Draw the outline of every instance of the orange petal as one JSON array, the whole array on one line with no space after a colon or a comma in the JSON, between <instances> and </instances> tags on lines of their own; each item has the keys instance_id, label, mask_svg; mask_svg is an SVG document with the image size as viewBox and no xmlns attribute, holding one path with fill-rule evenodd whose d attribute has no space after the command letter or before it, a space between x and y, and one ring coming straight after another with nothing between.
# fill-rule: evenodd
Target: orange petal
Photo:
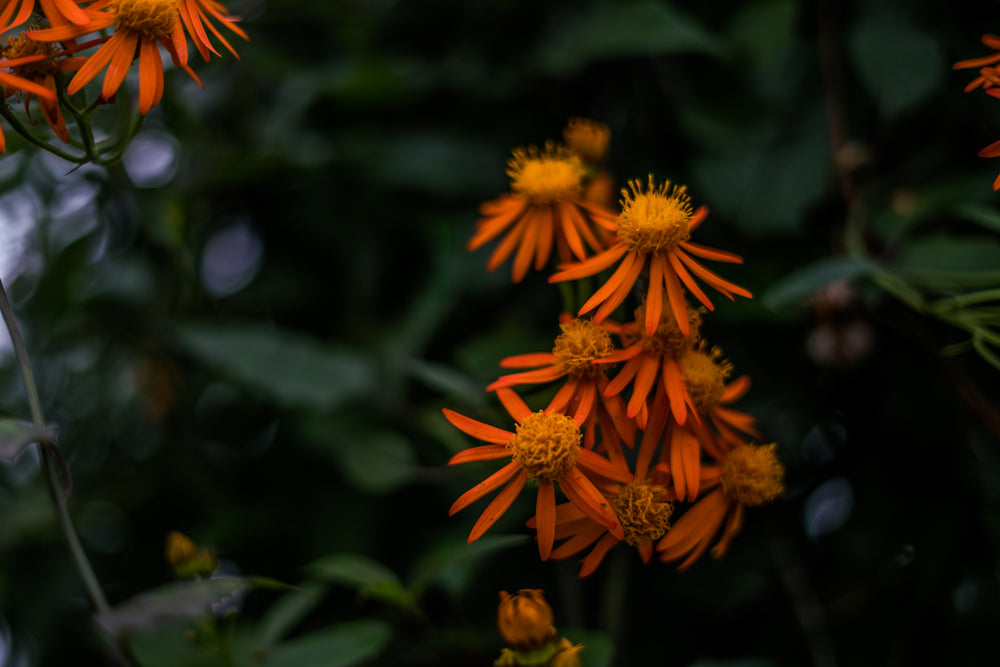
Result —
<instances>
[{"instance_id":1,"label":"orange petal","mask_svg":"<svg viewBox=\"0 0 1000 667\"><path fill-rule=\"evenodd\" d=\"M560 479L560 487L567 498L589 517L604 526L613 534L620 539L624 539L624 532L617 518L608 502L587 478L574 466ZM581 456L589 451L581 450Z\"/></svg>"},{"instance_id":2,"label":"orange petal","mask_svg":"<svg viewBox=\"0 0 1000 667\"><path fill-rule=\"evenodd\" d=\"M511 451L506 445L483 445L464 450L454 455L448 462L449 465L465 463L477 461L492 460L499 458L503 458L511 455Z\"/></svg>"},{"instance_id":3,"label":"orange petal","mask_svg":"<svg viewBox=\"0 0 1000 667\"><path fill-rule=\"evenodd\" d=\"M517 394L512 390L508 388L501 388L496 391L497 396L505 407L510 415L519 423L523 422L532 412L531 410Z\"/></svg>"},{"instance_id":4,"label":"orange petal","mask_svg":"<svg viewBox=\"0 0 1000 667\"><path fill-rule=\"evenodd\" d=\"M548 479L540 479L536 504L537 534L540 558L544 561L548 560L553 548L556 520L554 483Z\"/></svg>"},{"instance_id":5,"label":"orange petal","mask_svg":"<svg viewBox=\"0 0 1000 667\"><path fill-rule=\"evenodd\" d=\"M468 542L474 541L484 534L510 506L523 488L527 477L524 472L520 472L511 481L494 499L479 518L469 535Z\"/></svg>"},{"instance_id":6,"label":"orange petal","mask_svg":"<svg viewBox=\"0 0 1000 667\"><path fill-rule=\"evenodd\" d=\"M455 501L449 510L449 516L453 515L487 494L498 488L512 479L520 472L523 474L518 463L511 462L486 479L467 491Z\"/></svg>"},{"instance_id":7,"label":"orange petal","mask_svg":"<svg viewBox=\"0 0 1000 667\"><path fill-rule=\"evenodd\" d=\"M615 264L628 250L624 244L617 243L606 250L578 263L571 264L549 277L549 282L558 282L570 280L577 280L597 274Z\"/></svg>"},{"instance_id":8,"label":"orange petal","mask_svg":"<svg viewBox=\"0 0 1000 667\"><path fill-rule=\"evenodd\" d=\"M609 460L594 452L586 449L581 449L577 461L577 465L605 478L622 482L627 482L632 480L633 476L626 467L612 464Z\"/></svg>"},{"instance_id":9,"label":"orange petal","mask_svg":"<svg viewBox=\"0 0 1000 667\"><path fill-rule=\"evenodd\" d=\"M514 436L514 433L477 421L446 408L441 409L445 417L455 426L469 435L483 441L504 445Z\"/></svg>"},{"instance_id":10,"label":"orange petal","mask_svg":"<svg viewBox=\"0 0 1000 667\"><path fill-rule=\"evenodd\" d=\"M587 577L594 573L610 549L618 543L618 540L613 536L609 534L604 536L597 544L588 556L583 560L579 576L581 578Z\"/></svg>"}]
</instances>

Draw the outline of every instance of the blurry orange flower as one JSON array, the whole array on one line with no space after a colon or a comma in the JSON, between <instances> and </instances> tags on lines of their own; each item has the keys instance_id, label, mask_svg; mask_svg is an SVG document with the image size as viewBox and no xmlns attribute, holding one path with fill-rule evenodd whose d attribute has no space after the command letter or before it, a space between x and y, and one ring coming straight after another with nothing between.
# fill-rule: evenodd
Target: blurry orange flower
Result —
<instances>
[{"instance_id":1,"label":"blurry orange flower","mask_svg":"<svg viewBox=\"0 0 1000 667\"><path fill-rule=\"evenodd\" d=\"M566 262L573 256L581 260L587 257L586 246L595 252L603 250L605 233L598 224L609 225L615 214L582 198L585 171L579 157L562 147L549 143L540 151L535 147L514 150L506 171L511 178L511 193L481 204L480 213L484 216L477 223L476 231L467 244L468 251L475 250L503 234L503 239L488 260L487 269L493 271L513 254L512 279L519 283L531 267L540 270L548 263L554 245L561 261Z\"/></svg>"},{"instance_id":2,"label":"blurry orange flower","mask_svg":"<svg viewBox=\"0 0 1000 667\"><path fill-rule=\"evenodd\" d=\"M569 150L577 155L587 164L596 165L603 161L607 152L610 136L610 130L606 124L583 118L571 118L563 132L563 136L565 144Z\"/></svg>"},{"instance_id":3,"label":"blurry orange flower","mask_svg":"<svg viewBox=\"0 0 1000 667\"><path fill-rule=\"evenodd\" d=\"M623 189L622 212L613 222L598 218L597 222L616 235L617 239L609 248L586 260L565 266L557 273L549 278L550 282L575 280L594 275L622 261L608 280L579 310L579 315L597 308L593 320L599 323L609 316L624 301L645 269L649 270L645 327L647 334L652 335L660 320L665 288L669 304L684 334L688 334L687 308L681 283L710 311L715 308L693 278L692 273L729 298L736 294L751 298L751 293L713 273L697 262L696 257L718 261L739 263L743 260L736 255L689 242L690 233L707 217L707 209L703 206L693 212L685 186L671 186L669 180L657 187L651 174L645 191L638 180L629 181L631 193Z\"/></svg>"},{"instance_id":4,"label":"blurry orange flower","mask_svg":"<svg viewBox=\"0 0 1000 667\"><path fill-rule=\"evenodd\" d=\"M57 72L64 71L77 65L73 60L55 60L61 55L53 44L33 41L23 33L16 37L12 36L8 37L8 45L2 49L3 56L14 61L35 56L41 57L29 63L12 67L12 74L40 85L51 93L51 97L39 96L27 91L24 98L26 113L30 116L29 106L32 98L37 97L43 114L47 123L54 133L64 142L69 142L69 134L56 97L56 89L55 76ZM18 91L10 90L8 95Z\"/></svg>"},{"instance_id":5,"label":"blurry orange flower","mask_svg":"<svg viewBox=\"0 0 1000 667\"><path fill-rule=\"evenodd\" d=\"M702 485L705 490L717 487L687 510L659 542L657 548L661 561L668 562L684 558L678 569L690 567L707 549L725 522L725 527L719 541L712 550L713 557L719 558L727 551L733 538L742 527L746 508L760 505L774 500L784 492L784 468L776 455L776 443L761 446L741 445L728 450L718 466L707 466L703 469Z\"/></svg>"},{"instance_id":6,"label":"blurry orange flower","mask_svg":"<svg viewBox=\"0 0 1000 667\"><path fill-rule=\"evenodd\" d=\"M617 535L623 536L622 527L605 499L585 473L612 480L627 481L632 474L594 452L581 447L580 424L562 413L546 411L533 412L511 389L501 388L495 393L517 423L515 433L476 421L448 409L443 410L445 417L460 430L489 444L468 449L453 456L448 464L462 463L511 457L511 462L463 495L452 506L448 514L454 514L494 490L504 487L482 514L470 533L468 541L472 542L484 534L511 505L530 478L539 481L536 508L539 551L542 559L547 560L551 552L555 531L555 487L556 483L571 502L588 516Z\"/></svg>"},{"instance_id":7,"label":"blurry orange flower","mask_svg":"<svg viewBox=\"0 0 1000 667\"><path fill-rule=\"evenodd\" d=\"M14 59L0 59L0 86L7 87L7 95L20 91L37 96L41 100L48 102L55 103L56 98L54 92L34 82L3 70L17 68L40 62L46 57L42 55L31 55ZM4 152L6 148L5 136L0 130L0 152Z\"/></svg>"},{"instance_id":8,"label":"blurry orange flower","mask_svg":"<svg viewBox=\"0 0 1000 667\"><path fill-rule=\"evenodd\" d=\"M953 64L953 69L962 69L975 68L979 69L979 75L967 84L964 91L969 92L981 86L988 95L1000 98L1000 53L1000 36L987 34L982 37L983 44L994 50L993 54L981 57L959 61ZM990 158L1000 157L1000 140L978 151L978 156ZM1000 174L994 179L993 190L1000 190Z\"/></svg>"}]
</instances>

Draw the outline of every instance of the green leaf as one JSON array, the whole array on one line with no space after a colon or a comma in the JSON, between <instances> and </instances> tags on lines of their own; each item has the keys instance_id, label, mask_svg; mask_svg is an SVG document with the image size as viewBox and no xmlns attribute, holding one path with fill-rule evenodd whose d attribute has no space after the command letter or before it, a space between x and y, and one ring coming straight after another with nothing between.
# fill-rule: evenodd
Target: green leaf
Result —
<instances>
[{"instance_id":1,"label":"green leaf","mask_svg":"<svg viewBox=\"0 0 1000 667\"><path fill-rule=\"evenodd\" d=\"M372 363L356 350L332 347L295 332L257 325L200 325L188 324L175 331L178 342L191 353L223 374L256 390L289 407L307 407L327 409L347 403L373 390L376 384Z\"/></svg>"},{"instance_id":2,"label":"green leaf","mask_svg":"<svg viewBox=\"0 0 1000 667\"><path fill-rule=\"evenodd\" d=\"M921 237L911 243L900 252L894 263L894 267L914 282L940 289L955 289L968 286L1000 284L1000 241L989 237L959 238L943 234Z\"/></svg>"},{"instance_id":3,"label":"green leaf","mask_svg":"<svg viewBox=\"0 0 1000 667\"><path fill-rule=\"evenodd\" d=\"M967 203L956 206L954 210L955 214L962 218L976 223L988 230L996 232L1000 232L1000 211L994 207L985 204L971 203Z\"/></svg>"},{"instance_id":4,"label":"green leaf","mask_svg":"<svg viewBox=\"0 0 1000 667\"><path fill-rule=\"evenodd\" d=\"M0 419L0 460L12 463L19 453L31 444L39 441L54 443L57 438L58 430L55 426L48 426L44 428L38 428L34 424L8 418Z\"/></svg>"},{"instance_id":5,"label":"green leaf","mask_svg":"<svg viewBox=\"0 0 1000 667\"><path fill-rule=\"evenodd\" d=\"M212 579L172 584L151 590L127 600L106 613L98 615L97 621L110 635L119 636L124 633L156 627L161 624L179 620L196 620L206 615L212 605L249 587L248 580L241 578L216 578Z\"/></svg>"},{"instance_id":6,"label":"green leaf","mask_svg":"<svg viewBox=\"0 0 1000 667\"><path fill-rule=\"evenodd\" d=\"M588 11L575 14L554 26L536 58L542 70L550 74L570 74L583 69L589 62L622 58L660 55L679 52L716 53L721 50L714 37L694 22L669 5L661 2L642 1L602 4L593 7Z\"/></svg>"},{"instance_id":7,"label":"green leaf","mask_svg":"<svg viewBox=\"0 0 1000 667\"><path fill-rule=\"evenodd\" d=\"M419 596L425 587L433 583L440 585L454 594L461 592L479 569L497 552L515 546L523 545L531 539L524 535L494 535L481 537L471 544L467 544L450 536L416 565L411 587Z\"/></svg>"},{"instance_id":8,"label":"green leaf","mask_svg":"<svg viewBox=\"0 0 1000 667\"><path fill-rule=\"evenodd\" d=\"M808 299L829 285L839 280L852 280L880 270L877 264L867 260L847 257L824 258L797 271L769 288L762 297L763 304L774 311L786 307L804 305Z\"/></svg>"},{"instance_id":9,"label":"green leaf","mask_svg":"<svg viewBox=\"0 0 1000 667\"><path fill-rule=\"evenodd\" d=\"M947 69L942 50L933 37L911 21L905 13L868 3L868 9L854 26L847 44L849 53L859 77L870 94L887 115L895 115L915 107L935 90Z\"/></svg>"},{"instance_id":10,"label":"green leaf","mask_svg":"<svg viewBox=\"0 0 1000 667\"><path fill-rule=\"evenodd\" d=\"M391 630L386 624L376 620L365 619L335 625L280 644L264 653L260 664L266 667L347 667L360 664L375 657L384 650L391 637Z\"/></svg>"},{"instance_id":11,"label":"green leaf","mask_svg":"<svg viewBox=\"0 0 1000 667\"><path fill-rule=\"evenodd\" d=\"M269 647L288 634L299 623L322 601L327 589L325 584L311 582L302 586L300 590L291 592L281 597L268 607L258 626L256 639L259 644L265 647Z\"/></svg>"},{"instance_id":12,"label":"green leaf","mask_svg":"<svg viewBox=\"0 0 1000 667\"><path fill-rule=\"evenodd\" d=\"M583 644L584 648L579 654L583 667L611 667L614 654L614 643L607 634L599 631L577 628L560 628L560 634L575 645Z\"/></svg>"},{"instance_id":13,"label":"green leaf","mask_svg":"<svg viewBox=\"0 0 1000 667\"><path fill-rule=\"evenodd\" d=\"M400 583L397 575L391 570L374 559L359 554L344 553L327 555L308 566L308 571L312 576L321 581L339 584L361 590L365 590L377 584L388 582Z\"/></svg>"}]
</instances>

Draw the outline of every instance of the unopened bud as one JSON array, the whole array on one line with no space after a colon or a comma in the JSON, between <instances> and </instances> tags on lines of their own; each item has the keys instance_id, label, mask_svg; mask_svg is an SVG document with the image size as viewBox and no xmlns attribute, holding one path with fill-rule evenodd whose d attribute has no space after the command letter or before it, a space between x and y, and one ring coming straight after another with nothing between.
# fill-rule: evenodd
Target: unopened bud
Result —
<instances>
[{"instance_id":1,"label":"unopened bud","mask_svg":"<svg viewBox=\"0 0 1000 667\"><path fill-rule=\"evenodd\" d=\"M531 650L555 641L557 636L553 623L553 612L545 600L543 591L539 589L524 589L514 596L501 590L497 621L499 631L504 640L517 651Z\"/></svg>"}]
</instances>

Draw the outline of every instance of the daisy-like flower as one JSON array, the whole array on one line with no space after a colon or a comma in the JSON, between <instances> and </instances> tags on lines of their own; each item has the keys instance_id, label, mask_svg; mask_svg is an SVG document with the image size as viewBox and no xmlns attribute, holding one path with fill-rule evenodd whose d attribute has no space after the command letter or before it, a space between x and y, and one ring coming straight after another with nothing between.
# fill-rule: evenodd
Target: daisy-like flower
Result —
<instances>
[{"instance_id":1,"label":"daisy-like flower","mask_svg":"<svg viewBox=\"0 0 1000 667\"><path fill-rule=\"evenodd\" d=\"M623 401L614 395L602 400L608 384L604 365L595 364L613 352L614 346L610 335L618 329L617 325L607 321L598 326L588 318L574 318L564 315L560 324L561 334L555 339L552 351L517 355L503 359L499 365L506 368L531 368L535 369L503 376L488 386L487 391L527 384L546 384L565 378L565 382L545 409L570 414L574 420L585 425L584 447L591 450L595 443L595 427L599 419L599 409L605 410L622 439L631 447L635 434L635 422L626 418Z\"/></svg>"},{"instance_id":2,"label":"daisy-like flower","mask_svg":"<svg viewBox=\"0 0 1000 667\"><path fill-rule=\"evenodd\" d=\"M491 492L503 487L476 522L468 538L470 543L485 533L515 500L529 479L538 480L538 489L536 507L538 544L541 560L547 560L551 553L555 534L556 512L555 487L557 483L568 500L589 517L615 534L624 537L623 530L607 501L585 473L604 479L626 481L632 477L626 468L617 466L598 454L580 446L581 439L580 424L562 413L546 410L534 412L510 389L501 388L495 393L517 423L516 430L512 432L479 422L448 409L443 410L445 417L460 430L489 444L468 449L453 456L448 464L497 459L511 457L511 462L457 499L448 513L452 515Z\"/></svg>"},{"instance_id":3,"label":"daisy-like flower","mask_svg":"<svg viewBox=\"0 0 1000 667\"><path fill-rule=\"evenodd\" d=\"M487 269L493 271L513 255L512 280L519 283L533 265L536 271L544 268L550 258L554 246L562 262L570 261L572 256L583 261L588 255L587 248L596 253L604 248L605 233L599 225L609 225L615 214L582 198L583 182L586 173L580 158L564 147L548 143L542 151L534 147L514 150L508 166L512 192L482 204L479 209L483 217L478 221L476 231L467 244L468 251L476 250L499 236L505 235L488 260Z\"/></svg>"},{"instance_id":4,"label":"daisy-like flower","mask_svg":"<svg viewBox=\"0 0 1000 667\"><path fill-rule=\"evenodd\" d=\"M32 81L3 70L25 67L43 60L45 56L36 54L17 58L6 58L0 59L0 86L7 88L7 95L19 91L36 96L47 103L55 103L56 99L54 92ZM0 152L4 152L6 148L5 136L0 130Z\"/></svg>"},{"instance_id":5,"label":"daisy-like flower","mask_svg":"<svg viewBox=\"0 0 1000 667\"><path fill-rule=\"evenodd\" d=\"M716 466L706 466L702 478L704 489L714 489L682 515L657 543L660 560L667 562L684 559L678 568L682 570L691 566L709 547L720 529L725 524L721 537L712 550L713 558L720 558L728 549L733 538L743 526L746 508L757 506L773 501L784 492L784 468L776 454L776 443L759 446L745 444L731 448Z\"/></svg>"},{"instance_id":6,"label":"daisy-like flower","mask_svg":"<svg viewBox=\"0 0 1000 667\"><path fill-rule=\"evenodd\" d=\"M52 27L69 23L84 24L89 21L87 16L74 0L39 0L38 5ZM26 22L35 8L36 0L0 0L0 27L0 32L5 32Z\"/></svg>"},{"instance_id":7,"label":"daisy-like flower","mask_svg":"<svg viewBox=\"0 0 1000 667\"><path fill-rule=\"evenodd\" d=\"M579 577L584 578L594 573L610 550L622 541L637 548L644 563L649 563L653 554L655 542L668 531L673 510L673 494L664 486L654 483L648 479L638 479L622 484L614 483L602 486L623 529L624 539L607 531L605 527L596 523L568 502L557 507L556 538L566 540L552 551L552 559L568 558L594 545L592 549L582 562Z\"/></svg>"},{"instance_id":8,"label":"daisy-like flower","mask_svg":"<svg viewBox=\"0 0 1000 667\"><path fill-rule=\"evenodd\" d=\"M987 34L982 37L983 44L995 52L987 56L959 61L953 64L953 69L964 69L975 68L980 72L965 88L965 92L970 92L978 88L982 87L987 94L1000 98L1000 36ZM1000 140L982 149L976 154L980 157L993 158L1000 157ZM993 190L1000 190L1000 174L994 179Z\"/></svg>"},{"instance_id":9,"label":"daisy-like flower","mask_svg":"<svg viewBox=\"0 0 1000 667\"><path fill-rule=\"evenodd\" d=\"M751 297L749 291L722 278L701 265L694 257L732 263L743 262L739 256L690 242L690 235L707 216L707 209L703 206L693 211L685 186L671 186L669 180L657 187L651 174L645 191L638 180L629 181L631 192L622 189L622 212L612 223L599 218L597 222L616 235L617 240L607 249L586 260L566 266L549 278L550 282L576 280L597 274L622 261L606 283L598 289L580 309L579 315L595 309L594 321L599 323L609 316L624 301L643 272L648 269L648 288L646 302L645 325L646 333L652 335L661 319L664 289L671 308L685 335L689 332L686 304L682 284L709 310L714 310L714 306L693 278L692 273L732 300L734 294Z\"/></svg>"},{"instance_id":10,"label":"daisy-like flower","mask_svg":"<svg viewBox=\"0 0 1000 667\"><path fill-rule=\"evenodd\" d=\"M99 0L83 9L89 21L84 24L70 24L27 33L31 39L46 42L64 42L114 26L114 32L87 60L70 82L66 90L71 95L77 93L107 67L99 98L107 100L114 96L124 80L133 60L139 59L139 112L144 115L161 101L164 87L164 74L159 44L169 53L174 64L183 69L200 85L200 80L189 66L186 27L198 49L207 60L209 51L217 53L206 36L205 25L232 51L231 47L212 24L209 17L219 20L229 29L245 37L245 33L234 24L235 18L221 15L224 8L213 0Z\"/></svg>"},{"instance_id":11,"label":"daisy-like flower","mask_svg":"<svg viewBox=\"0 0 1000 667\"><path fill-rule=\"evenodd\" d=\"M64 142L69 142L69 134L56 97L56 89L55 76L57 72L77 67L81 64L72 59L56 59L61 55L53 44L35 41L27 38L25 33L15 37L11 35L8 39L8 45L2 49L2 55L6 58L16 61L22 58L40 57L32 62L10 68L13 74L23 79L31 81L41 86L50 92L52 96L40 96L27 91L24 96L25 112L30 116L29 106L32 98L37 98L45 120L54 133Z\"/></svg>"},{"instance_id":12,"label":"daisy-like flower","mask_svg":"<svg viewBox=\"0 0 1000 667\"><path fill-rule=\"evenodd\" d=\"M684 387L690 399L690 403L696 414L708 416L723 440L732 445L740 444L746 435L759 439L762 435L756 430L754 416L726 407L737 401L745 395L751 384L750 376L745 375L726 383L733 370L731 362L722 358L722 351L716 347L708 349L703 340L699 345L686 351L680 359L680 366L684 382Z\"/></svg>"}]
</instances>

